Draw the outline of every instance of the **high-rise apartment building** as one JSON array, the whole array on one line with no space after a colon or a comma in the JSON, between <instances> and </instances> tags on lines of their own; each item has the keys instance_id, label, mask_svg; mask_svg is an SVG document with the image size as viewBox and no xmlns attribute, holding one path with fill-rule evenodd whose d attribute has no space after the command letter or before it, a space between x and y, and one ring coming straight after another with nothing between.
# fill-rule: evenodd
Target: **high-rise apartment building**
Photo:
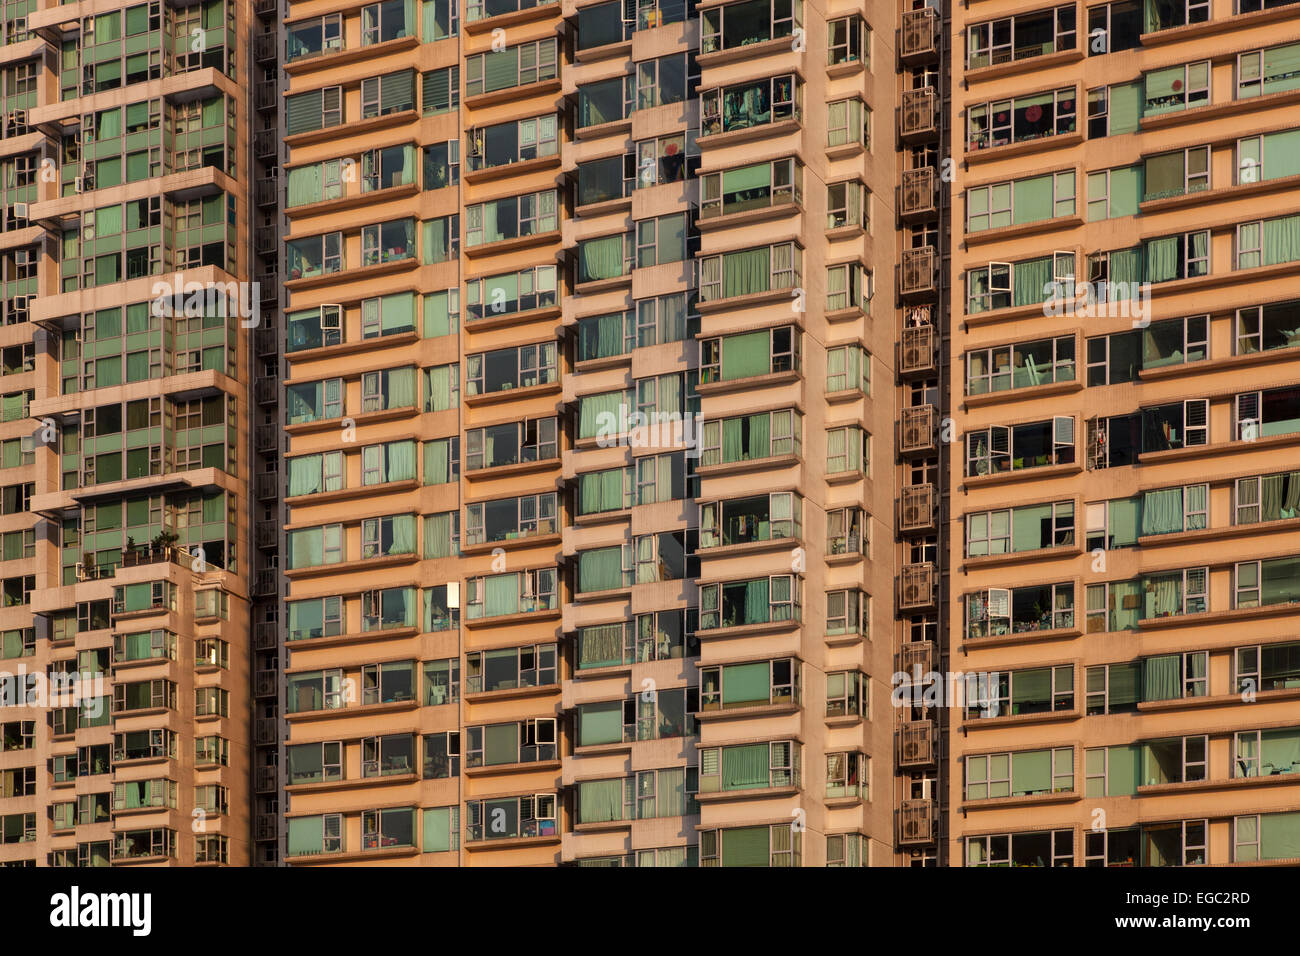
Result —
<instances>
[{"instance_id":1,"label":"high-rise apartment building","mask_svg":"<svg viewBox=\"0 0 1300 956\"><path fill-rule=\"evenodd\" d=\"M1300 586L1295 542L1300 394L1295 386L1300 153L1295 109L1300 43L1293 7L1256 0L1156 0L1033 6L994 1L951 8L953 149L960 166L953 193L951 388L958 441L951 459L951 668L983 675L968 708L951 710L948 854L967 865L1219 865L1296 857L1300 824L1290 783L1297 766L1295 604Z\"/></svg>"},{"instance_id":2,"label":"high-rise apartment building","mask_svg":"<svg viewBox=\"0 0 1300 956\"><path fill-rule=\"evenodd\" d=\"M0 511L3 656L0 689L0 861L7 865L243 864L249 861L248 525L250 356L246 329L256 318L246 295L250 264L245 30L250 29L250 6L233 0L76 5L14 0L0 8L0 317Z\"/></svg>"},{"instance_id":3,"label":"high-rise apartment building","mask_svg":"<svg viewBox=\"0 0 1300 956\"><path fill-rule=\"evenodd\" d=\"M133 864L750 866L1179 865L1300 857L1300 820L1286 782L1299 767L1297 607L1300 393L1291 373L1299 332L1300 33L1288 6L1256 0L1120 0L1022 9L1004 0L948 5L909 0L413 0L85 4L0 0L0 864Z\"/></svg>"},{"instance_id":4,"label":"high-rise apartment building","mask_svg":"<svg viewBox=\"0 0 1300 956\"><path fill-rule=\"evenodd\" d=\"M939 19L932 11L876 3L818 7L792 0L517 3L386 0L345 10L292 2L285 26L285 381L284 852L289 864L387 860L417 864L792 865L894 863L897 796L909 797L909 859L937 859L938 723L921 707L898 727L889 698L895 660L933 659L939 646L939 360ZM928 251L933 282L902 307L894 272L903 249ZM930 433L901 448L895 438L896 403L928 421ZM925 175L927 192L899 232L896 196ZM909 45L901 83L898 43L904 19ZM909 143L905 168L895 150L901 125ZM913 517L907 539L895 535L901 512ZM907 323L910 351L894 347Z\"/></svg>"}]
</instances>

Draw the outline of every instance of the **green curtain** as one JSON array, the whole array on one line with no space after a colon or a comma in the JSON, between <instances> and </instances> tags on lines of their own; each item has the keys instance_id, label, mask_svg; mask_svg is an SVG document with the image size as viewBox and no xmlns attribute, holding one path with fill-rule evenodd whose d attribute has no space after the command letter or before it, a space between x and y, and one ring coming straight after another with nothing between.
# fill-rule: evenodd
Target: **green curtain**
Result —
<instances>
[{"instance_id":1,"label":"green curtain","mask_svg":"<svg viewBox=\"0 0 1300 956\"><path fill-rule=\"evenodd\" d=\"M579 282L597 281L621 276L624 272L624 236L620 234L603 238L580 241L578 245L579 273Z\"/></svg>"},{"instance_id":2,"label":"green curtain","mask_svg":"<svg viewBox=\"0 0 1300 956\"><path fill-rule=\"evenodd\" d=\"M769 846L770 834L768 826L761 826L720 830L719 835L720 864L725 867L766 867L770 865L770 855Z\"/></svg>"},{"instance_id":3,"label":"green curtain","mask_svg":"<svg viewBox=\"0 0 1300 956\"><path fill-rule=\"evenodd\" d=\"M770 413L762 413L755 415L749 416L749 459L765 458L771 456L770 437Z\"/></svg>"},{"instance_id":4,"label":"green curtain","mask_svg":"<svg viewBox=\"0 0 1300 956\"><path fill-rule=\"evenodd\" d=\"M453 369L457 370L454 375L458 376L458 365L442 365L427 370L427 382L425 411L440 411L452 408L452 389L456 380L453 376Z\"/></svg>"},{"instance_id":5,"label":"green curtain","mask_svg":"<svg viewBox=\"0 0 1300 956\"><path fill-rule=\"evenodd\" d=\"M1141 80L1129 83L1110 86L1108 92L1109 136L1116 136L1134 132L1138 129L1138 122L1142 107L1143 93Z\"/></svg>"},{"instance_id":6,"label":"green curtain","mask_svg":"<svg viewBox=\"0 0 1300 956\"><path fill-rule=\"evenodd\" d=\"M620 432L624 430L625 415L620 415L620 407L625 409L631 405L626 391L616 391L579 397L579 438L588 438L596 436L602 425L602 416L613 416L604 420L618 422Z\"/></svg>"},{"instance_id":7,"label":"green curtain","mask_svg":"<svg viewBox=\"0 0 1300 956\"><path fill-rule=\"evenodd\" d=\"M622 622L604 625L590 626L581 629L579 645L579 668L593 668L616 665L622 663L624 642Z\"/></svg>"},{"instance_id":8,"label":"green curtain","mask_svg":"<svg viewBox=\"0 0 1300 956\"><path fill-rule=\"evenodd\" d=\"M1146 658L1143 662L1143 700L1152 701L1176 699L1181 697L1181 655L1174 654Z\"/></svg>"},{"instance_id":9,"label":"green curtain","mask_svg":"<svg viewBox=\"0 0 1300 956\"><path fill-rule=\"evenodd\" d=\"M769 620L770 610L768 578L763 577L745 582L744 611L745 617L743 621L733 622L737 624L748 624L765 623Z\"/></svg>"},{"instance_id":10,"label":"green curtain","mask_svg":"<svg viewBox=\"0 0 1300 956\"><path fill-rule=\"evenodd\" d=\"M447 807L440 808L429 808L423 810L423 841L422 848L424 852L444 852L451 850L451 843L453 826L451 821L452 813L455 808Z\"/></svg>"},{"instance_id":11,"label":"green curtain","mask_svg":"<svg viewBox=\"0 0 1300 956\"><path fill-rule=\"evenodd\" d=\"M324 839L323 816L312 817L292 818L288 819L288 842L287 851L290 856L318 853L322 852Z\"/></svg>"},{"instance_id":12,"label":"green curtain","mask_svg":"<svg viewBox=\"0 0 1300 956\"><path fill-rule=\"evenodd\" d=\"M1108 748L1108 759L1107 776L1108 784L1106 796L1129 796L1134 794L1141 774L1140 768L1142 751L1140 745L1120 745Z\"/></svg>"},{"instance_id":13,"label":"green curtain","mask_svg":"<svg viewBox=\"0 0 1300 956\"><path fill-rule=\"evenodd\" d=\"M726 747L722 748L721 765L721 786L723 790L739 790L768 787L769 781L769 743Z\"/></svg>"},{"instance_id":14,"label":"green curtain","mask_svg":"<svg viewBox=\"0 0 1300 956\"><path fill-rule=\"evenodd\" d=\"M298 530L289 532L290 568L300 568L318 566L324 564L323 551L323 528L318 527Z\"/></svg>"},{"instance_id":15,"label":"green curtain","mask_svg":"<svg viewBox=\"0 0 1300 956\"><path fill-rule=\"evenodd\" d=\"M613 313L608 315L590 317L580 320L578 324L579 343L578 348L578 361L622 355L625 350L625 339L624 335L625 313Z\"/></svg>"},{"instance_id":16,"label":"green curtain","mask_svg":"<svg viewBox=\"0 0 1300 956\"><path fill-rule=\"evenodd\" d=\"M387 400L383 408L391 409L409 407L416 405L415 388L415 369L409 367L389 370L385 374L385 393Z\"/></svg>"},{"instance_id":17,"label":"green curtain","mask_svg":"<svg viewBox=\"0 0 1300 956\"><path fill-rule=\"evenodd\" d=\"M1051 545L1046 533L1051 521L1052 509L1051 505L1037 505L1017 508L1012 511L1011 547L1012 552L1035 550Z\"/></svg>"},{"instance_id":18,"label":"green curtain","mask_svg":"<svg viewBox=\"0 0 1300 956\"><path fill-rule=\"evenodd\" d=\"M1260 814L1259 849L1261 860L1291 859L1300 857L1300 812Z\"/></svg>"},{"instance_id":19,"label":"green curtain","mask_svg":"<svg viewBox=\"0 0 1300 956\"><path fill-rule=\"evenodd\" d=\"M450 557L454 555L452 543L452 523L456 516L456 512L446 512L424 516L424 559Z\"/></svg>"},{"instance_id":20,"label":"green curtain","mask_svg":"<svg viewBox=\"0 0 1300 956\"><path fill-rule=\"evenodd\" d=\"M1183 493L1181 488L1146 491L1141 510L1143 535L1171 533L1183 531Z\"/></svg>"},{"instance_id":21,"label":"green curtain","mask_svg":"<svg viewBox=\"0 0 1300 956\"><path fill-rule=\"evenodd\" d=\"M1288 728L1279 730L1266 730L1261 733L1260 754L1261 764L1271 765L1266 772L1275 771L1286 773L1300 772L1300 728Z\"/></svg>"},{"instance_id":22,"label":"green curtain","mask_svg":"<svg viewBox=\"0 0 1300 956\"><path fill-rule=\"evenodd\" d=\"M1116 301L1122 295L1129 298L1136 298L1140 285L1143 281L1143 256L1141 246L1129 249L1119 250L1109 253L1109 280L1108 297L1110 301Z\"/></svg>"},{"instance_id":23,"label":"green curtain","mask_svg":"<svg viewBox=\"0 0 1300 956\"><path fill-rule=\"evenodd\" d=\"M288 495L293 496L315 493L322 490L322 456L317 454L288 459L289 484Z\"/></svg>"},{"instance_id":24,"label":"green curtain","mask_svg":"<svg viewBox=\"0 0 1300 956\"><path fill-rule=\"evenodd\" d=\"M722 702L724 706L742 704L768 703L770 699L770 666L768 662L763 662L729 665L724 667L722 673ZM763 594L763 602L766 609L766 593ZM764 593L766 590L766 579L763 579Z\"/></svg>"},{"instance_id":25,"label":"green curtain","mask_svg":"<svg viewBox=\"0 0 1300 956\"><path fill-rule=\"evenodd\" d=\"M579 592L589 592L616 589L623 586L621 547L616 546L579 552Z\"/></svg>"},{"instance_id":26,"label":"green curtain","mask_svg":"<svg viewBox=\"0 0 1300 956\"><path fill-rule=\"evenodd\" d=\"M1145 243L1146 280L1153 283L1167 281L1177 278L1180 265L1178 243L1178 237L1167 237L1149 240Z\"/></svg>"},{"instance_id":27,"label":"green curtain","mask_svg":"<svg viewBox=\"0 0 1300 956\"><path fill-rule=\"evenodd\" d=\"M391 522L392 541L388 551L389 555L416 553L415 515L398 515L392 517Z\"/></svg>"},{"instance_id":28,"label":"green curtain","mask_svg":"<svg viewBox=\"0 0 1300 956\"><path fill-rule=\"evenodd\" d=\"M387 481L408 481L416 478L416 453L414 440L406 440L387 443L384 447Z\"/></svg>"},{"instance_id":29,"label":"green curtain","mask_svg":"<svg viewBox=\"0 0 1300 956\"><path fill-rule=\"evenodd\" d=\"M423 337L431 338L457 333L456 319L450 308L451 296L460 294L455 290L424 295L423 314Z\"/></svg>"},{"instance_id":30,"label":"green curtain","mask_svg":"<svg viewBox=\"0 0 1300 956\"><path fill-rule=\"evenodd\" d=\"M515 723L489 725L484 728L484 764L490 766L517 762L519 757L519 725Z\"/></svg>"},{"instance_id":31,"label":"green curtain","mask_svg":"<svg viewBox=\"0 0 1300 956\"><path fill-rule=\"evenodd\" d=\"M729 418L722 421L722 461L727 462L741 461L743 453L743 441L744 419L740 418Z\"/></svg>"},{"instance_id":32,"label":"green curtain","mask_svg":"<svg viewBox=\"0 0 1300 956\"><path fill-rule=\"evenodd\" d=\"M767 291L770 284L770 251L767 246L754 249L728 253L723 256L723 298Z\"/></svg>"},{"instance_id":33,"label":"green curtain","mask_svg":"<svg viewBox=\"0 0 1300 956\"><path fill-rule=\"evenodd\" d=\"M449 477L450 438L424 442L423 453L424 461L423 465L424 475L423 483L427 485L448 483Z\"/></svg>"},{"instance_id":34,"label":"green curtain","mask_svg":"<svg viewBox=\"0 0 1300 956\"><path fill-rule=\"evenodd\" d=\"M1109 218L1137 215L1139 206L1143 193L1144 174L1142 165L1134 165L1110 170Z\"/></svg>"},{"instance_id":35,"label":"green curtain","mask_svg":"<svg viewBox=\"0 0 1300 956\"><path fill-rule=\"evenodd\" d=\"M622 700L581 705L579 709L579 733L578 746L586 746L621 742L623 734Z\"/></svg>"},{"instance_id":36,"label":"green curtain","mask_svg":"<svg viewBox=\"0 0 1300 956\"><path fill-rule=\"evenodd\" d=\"M1052 790L1052 752L1047 750L1012 753L1011 790L1013 796Z\"/></svg>"},{"instance_id":37,"label":"green curtain","mask_svg":"<svg viewBox=\"0 0 1300 956\"><path fill-rule=\"evenodd\" d=\"M485 616L498 616L517 613L519 609L519 582L518 575L513 573L488 576L485 580Z\"/></svg>"},{"instance_id":38,"label":"green curtain","mask_svg":"<svg viewBox=\"0 0 1300 956\"><path fill-rule=\"evenodd\" d=\"M1264 50L1262 58L1262 93L1267 94L1300 88L1300 42Z\"/></svg>"},{"instance_id":39,"label":"green curtain","mask_svg":"<svg viewBox=\"0 0 1300 956\"><path fill-rule=\"evenodd\" d=\"M1264 265L1270 265L1300 260L1300 214L1279 218L1264 220L1262 239L1262 261Z\"/></svg>"},{"instance_id":40,"label":"green curtain","mask_svg":"<svg viewBox=\"0 0 1300 956\"><path fill-rule=\"evenodd\" d=\"M1011 705L1013 715L1025 712L1026 705L1042 704L1051 700L1051 670L1047 667L1017 672L1012 683Z\"/></svg>"},{"instance_id":41,"label":"green curtain","mask_svg":"<svg viewBox=\"0 0 1300 956\"><path fill-rule=\"evenodd\" d=\"M624 469L618 468L597 472L590 472L580 475L580 514L591 514L622 509L625 505L624 498Z\"/></svg>"},{"instance_id":42,"label":"green curtain","mask_svg":"<svg viewBox=\"0 0 1300 956\"><path fill-rule=\"evenodd\" d=\"M1047 294L1045 290L1053 281L1053 262L1051 256L1015 263L1013 269L1013 305L1018 306L1042 302Z\"/></svg>"},{"instance_id":43,"label":"green curtain","mask_svg":"<svg viewBox=\"0 0 1300 956\"><path fill-rule=\"evenodd\" d=\"M766 330L724 337L721 344L721 377L723 381L767 374L771 366L771 354L770 333Z\"/></svg>"},{"instance_id":44,"label":"green curtain","mask_svg":"<svg viewBox=\"0 0 1300 956\"><path fill-rule=\"evenodd\" d=\"M323 194L323 184L322 165L315 164L289 170L287 180L287 204L292 207L320 201Z\"/></svg>"},{"instance_id":45,"label":"green curtain","mask_svg":"<svg viewBox=\"0 0 1300 956\"><path fill-rule=\"evenodd\" d=\"M622 778L608 780L586 781L579 783L578 791L579 823L600 823L621 820L623 815L623 795L624 783Z\"/></svg>"},{"instance_id":46,"label":"green curtain","mask_svg":"<svg viewBox=\"0 0 1300 956\"><path fill-rule=\"evenodd\" d=\"M1013 223L1020 224L1053 218L1053 176L1050 174L1022 180L1018 180L1013 183Z\"/></svg>"}]
</instances>

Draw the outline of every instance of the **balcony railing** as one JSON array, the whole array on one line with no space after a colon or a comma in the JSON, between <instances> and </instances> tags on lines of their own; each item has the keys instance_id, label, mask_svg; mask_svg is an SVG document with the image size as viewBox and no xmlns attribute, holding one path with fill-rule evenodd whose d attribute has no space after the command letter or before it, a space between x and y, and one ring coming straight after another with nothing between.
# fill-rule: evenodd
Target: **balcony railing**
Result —
<instances>
[{"instance_id":1,"label":"balcony railing","mask_svg":"<svg viewBox=\"0 0 1300 956\"><path fill-rule=\"evenodd\" d=\"M904 64L935 57L939 54L940 28L938 11L930 7L904 12L899 49L899 54Z\"/></svg>"},{"instance_id":2,"label":"balcony railing","mask_svg":"<svg viewBox=\"0 0 1300 956\"><path fill-rule=\"evenodd\" d=\"M902 644L895 659L896 671L908 675L909 680L915 680L937 670L936 647L934 641L918 641Z\"/></svg>"},{"instance_id":3,"label":"balcony railing","mask_svg":"<svg viewBox=\"0 0 1300 956\"><path fill-rule=\"evenodd\" d=\"M934 247L928 246L922 248L906 250L902 253L900 271L899 291L903 297L932 294L937 290L937 256Z\"/></svg>"},{"instance_id":4,"label":"balcony railing","mask_svg":"<svg viewBox=\"0 0 1300 956\"><path fill-rule=\"evenodd\" d=\"M898 750L897 760L900 767L921 767L935 763L937 756L937 734L936 725L933 720L926 719L906 722L901 725L896 735Z\"/></svg>"},{"instance_id":5,"label":"balcony railing","mask_svg":"<svg viewBox=\"0 0 1300 956\"><path fill-rule=\"evenodd\" d=\"M934 372L936 368L936 345L934 328L928 321L924 324L905 326L902 330L900 347L899 370L901 375L924 375ZM909 310L908 322L913 319L913 314L918 310Z\"/></svg>"},{"instance_id":6,"label":"balcony railing","mask_svg":"<svg viewBox=\"0 0 1300 956\"><path fill-rule=\"evenodd\" d=\"M933 484L903 486L901 495L899 523L900 531L905 533L930 531L934 529L937 510L937 491Z\"/></svg>"},{"instance_id":7,"label":"balcony railing","mask_svg":"<svg viewBox=\"0 0 1300 956\"><path fill-rule=\"evenodd\" d=\"M276 788L277 784L277 768L273 766L263 766L257 768L255 774L255 791L259 793L273 792Z\"/></svg>"},{"instance_id":8,"label":"balcony railing","mask_svg":"<svg viewBox=\"0 0 1300 956\"><path fill-rule=\"evenodd\" d=\"M254 744L259 745L267 745L276 743L278 730L276 718L257 718L254 724Z\"/></svg>"},{"instance_id":9,"label":"balcony railing","mask_svg":"<svg viewBox=\"0 0 1300 956\"><path fill-rule=\"evenodd\" d=\"M937 409L932 405L924 405L916 407L902 409L900 433L900 453L904 455L931 454L936 451L936 427L938 418Z\"/></svg>"},{"instance_id":10,"label":"balcony railing","mask_svg":"<svg viewBox=\"0 0 1300 956\"><path fill-rule=\"evenodd\" d=\"M899 579L898 607L902 611L917 611L932 608L936 605L937 591L937 573L936 566L930 562L903 565Z\"/></svg>"},{"instance_id":11,"label":"balcony railing","mask_svg":"<svg viewBox=\"0 0 1300 956\"><path fill-rule=\"evenodd\" d=\"M938 209L938 179L933 166L925 166L903 172L899 198L899 207L901 216L906 218L935 215Z\"/></svg>"},{"instance_id":12,"label":"balcony railing","mask_svg":"<svg viewBox=\"0 0 1300 956\"><path fill-rule=\"evenodd\" d=\"M902 104L899 114L899 136L907 141L933 136L939 132L938 123L938 97L934 88L927 87L922 89L905 91L902 96Z\"/></svg>"},{"instance_id":13,"label":"balcony railing","mask_svg":"<svg viewBox=\"0 0 1300 956\"><path fill-rule=\"evenodd\" d=\"M923 845L935 842L938 835L937 807L935 801L930 799L907 799L901 801L900 808L896 813L899 846L912 846Z\"/></svg>"},{"instance_id":14,"label":"balcony railing","mask_svg":"<svg viewBox=\"0 0 1300 956\"><path fill-rule=\"evenodd\" d=\"M273 697L277 695L278 681L278 673L273 670L260 670L255 673L255 695L259 697Z\"/></svg>"}]
</instances>

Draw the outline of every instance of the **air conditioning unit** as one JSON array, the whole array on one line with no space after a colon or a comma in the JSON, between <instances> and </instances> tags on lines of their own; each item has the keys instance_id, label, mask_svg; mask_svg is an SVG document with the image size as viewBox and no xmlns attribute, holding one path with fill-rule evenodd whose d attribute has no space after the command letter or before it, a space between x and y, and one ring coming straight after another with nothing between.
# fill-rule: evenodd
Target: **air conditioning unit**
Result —
<instances>
[{"instance_id":1,"label":"air conditioning unit","mask_svg":"<svg viewBox=\"0 0 1300 956\"><path fill-rule=\"evenodd\" d=\"M77 176L74 180L74 189L75 193L80 194L88 190L85 181L85 177L81 176Z\"/></svg>"},{"instance_id":2,"label":"air conditioning unit","mask_svg":"<svg viewBox=\"0 0 1300 956\"><path fill-rule=\"evenodd\" d=\"M27 221L29 217L29 204L25 202L13 203L10 209L10 215L16 220Z\"/></svg>"}]
</instances>

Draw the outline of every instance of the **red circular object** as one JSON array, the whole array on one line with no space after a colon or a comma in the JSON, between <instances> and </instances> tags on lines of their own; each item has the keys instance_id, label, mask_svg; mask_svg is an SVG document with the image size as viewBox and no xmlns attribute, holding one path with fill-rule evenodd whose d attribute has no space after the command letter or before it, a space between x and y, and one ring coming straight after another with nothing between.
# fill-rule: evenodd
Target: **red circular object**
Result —
<instances>
[{"instance_id":1,"label":"red circular object","mask_svg":"<svg viewBox=\"0 0 1300 956\"><path fill-rule=\"evenodd\" d=\"M1038 122L1042 117L1042 108L1036 104L1027 108L1025 112L1026 119L1030 122Z\"/></svg>"},{"instance_id":2,"label":"red circular object","mask_svg":"<svg viewBox=\"0 0 1300 956\"><path fill-rule=\"evenodd\" d=\"M665 148L665 153L670 156L675 155L678 150L678 148L675 143L669 143Z\"/></svg>"},{"instance_id":3,"label":"red circular object","mask_svg":"<svg viewBox=\"0 0 1300 956\"><path fill-rule=\"evenodd\" d=\"M1172 85L1172 89L1176 92L1181 91L1183 87L1183 84L1181 80L1175 80Z\"/></svg>"}]
</instances>

